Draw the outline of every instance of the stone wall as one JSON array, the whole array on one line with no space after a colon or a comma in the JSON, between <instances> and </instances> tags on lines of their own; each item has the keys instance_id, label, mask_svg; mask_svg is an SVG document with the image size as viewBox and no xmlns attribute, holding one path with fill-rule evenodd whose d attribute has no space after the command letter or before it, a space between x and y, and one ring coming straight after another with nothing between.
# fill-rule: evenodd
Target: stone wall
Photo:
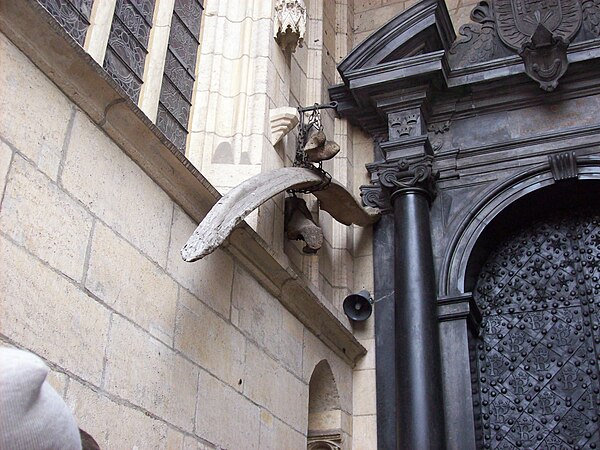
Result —
<instances>
[{"instance_id":1,"label":"stone wall","mask_svg":"<svg viewBox=\"0 0 600 450\"><path fill-rule=\"evenodd\" d=\"M350 449L353 410L352 367L312 333L276 299L227 251L221 250L194 265L182 262L178 251L197 225L182 208L76 105L59 90L21 51L0 33L0 267L0 340L5 344L28 349L42 357L52 369L51 382L73 410L81 426L97 440L102 448L191 448L298 449L306 447L309 383L315 365L326 359L337 383L341 427L345 444ZM364 330L366 341L373 336ZM355 448L374 448L357 444Z\"/></svg>"},{"instance_id":2,"label":"stone wall","mask_svg":"<svg viewBox=\"0 0 600 450\"><path fill-rule=\"evenodd\" d=\"M354 0L354 32L353 45L354 47L362 42L370 35L394 17L416 3L416 0ZM456 32L458 33L460 26L470 22L470 16L471 10L478 4L477 0L447 0L446 4Z\"/></svg>"}]
</instances>

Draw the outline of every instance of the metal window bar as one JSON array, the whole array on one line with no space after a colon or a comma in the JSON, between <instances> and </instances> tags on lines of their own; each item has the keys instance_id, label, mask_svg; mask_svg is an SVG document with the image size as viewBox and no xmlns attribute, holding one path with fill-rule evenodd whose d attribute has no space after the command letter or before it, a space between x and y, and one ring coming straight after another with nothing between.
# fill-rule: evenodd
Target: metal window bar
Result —
<instances>
[{"instance_id":1,"label":"metal window bar","mask_svg":"<svg viewBox=\"0 0 600 450\"><path fill-rule=\"evenodd\" d=\"M157 125L180 151L184 152L188 131L188 122L191 109L193 87L195 80L195 66L197 58L199 44L200 22L203 10L202 2L197 0L176 0L173 15L169 39L167 61L164 72L157 118Z\"/></svg>"},{"instance_id":2,"label":"metal window bar","mask_svg":"<svg viewBox=\"0 0 600 450\"><path fill-rule=\"evenodd\" d=\"M84 45L87 30L91 22L89 22L93 0L79 0L74 2L70 0L37 0L55 19L80 46Z\"/></svg>"},{"instance_id":3,"label":"metal window bar","mask_svg":"<svg viewBox=\"0 0 600 450\"><path fill-rule=\"evenodd\" d=\"M104 68L126 92L134 102L138 99L143 81L143 72L146 58L148 51L147 47L152 23L152 15L154 8L154 0L137 0L140 5L136 4L136 1L126 0L117 0L104 63Z\"/></svg>"}]
</instances>

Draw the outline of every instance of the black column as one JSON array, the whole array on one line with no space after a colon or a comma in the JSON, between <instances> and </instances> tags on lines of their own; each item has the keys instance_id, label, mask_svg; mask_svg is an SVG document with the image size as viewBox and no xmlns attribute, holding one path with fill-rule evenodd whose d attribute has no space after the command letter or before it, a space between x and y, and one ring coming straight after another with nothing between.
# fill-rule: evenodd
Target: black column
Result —
<instances>
[{"instance_id":1,"label":"black column","mask_svg":"<svg viewBox=\"0 0 600 450\"><path fill-rule=\"evenodd\" d=\"M397 418L398 448L412 450L443 449L445 444L441 368L434 271L430 227L428 191L418 188L403 188L393 191L392 204L395 227L395 309L397 385Z\"/></svg>"}]
</instances>

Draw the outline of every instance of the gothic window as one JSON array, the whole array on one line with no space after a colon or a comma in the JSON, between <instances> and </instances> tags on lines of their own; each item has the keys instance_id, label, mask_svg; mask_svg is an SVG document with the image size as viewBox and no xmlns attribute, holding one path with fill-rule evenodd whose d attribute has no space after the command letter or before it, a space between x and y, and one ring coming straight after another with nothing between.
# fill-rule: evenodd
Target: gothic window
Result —
<instances>
[{"instance_id":1,"label":"gothic window","mask_svg":"<svg viewBox=\"0 0 600 450\"><path fill-rule=\"evenodd\" d=\"M104 63L104 67L117 83L121 86L134 102L137 102L143 80L143 74L146 55L154 8L154 0L117 0Z\"/></svg>"},{"instance_id":2,"label":"gothic window","mask_svg":"<svg viewBox=\"0 0 600 450\"><path fill-rule=\"evenodd\" d=\"M199 44L200 24L201 15L203 10L202 2L198 0L176 0L171 25L168 48L166 59L157 117L157 125L173 143L177 147L184 152L188 131L188 121L190 112L195 75L196 58Z\"/></svg>"},{"instance_id":3,"label":"gothic window","mask_svg":"<svg viewBox=\"0 0 600 450\"><path fill-rule=\"evenodd\" d=\"M93 0L37 0L55 19L81 46L83 46L90 18Z\"/></svg>"},{"instance_id":4,"label":"gothic window","mask_svg":"<svg viewBox=\"0 0 600 450\"><path fill-rule=\"evenodd\" d=\"M499 245L482 269L475 291L475 298L483 313L482 333L476 349L479 386L474 402L475 410L481 413L481 447L493 449L557 449L600 448L600 392L598 362L600 347L599 315L600 291L600 214L592 212L580 211L576 213L558 215L528 227Z\"/></svg>"}]
</instances>

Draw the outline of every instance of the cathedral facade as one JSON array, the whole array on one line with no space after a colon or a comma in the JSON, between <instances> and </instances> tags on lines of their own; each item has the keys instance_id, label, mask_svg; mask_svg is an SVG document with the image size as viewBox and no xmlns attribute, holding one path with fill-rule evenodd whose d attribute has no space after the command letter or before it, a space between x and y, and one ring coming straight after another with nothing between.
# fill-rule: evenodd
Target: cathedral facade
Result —
<instances>
[{"instance_id":1,"label":"cathedral facade","mask_svg":"<svg viewBox=\"0 0 600 450\"><path fill-rule=\"evenodd\" d=\"M0 0L0 343L37 353L51 368L49 381L70 407L80 426L104 448L227 449L594 449L600 445L599 315L600 289L600 123L596 116L600 99L600 5L593 0L372 1L367 0ZM361 290L372 317L347 310L347 299ZM203 254L191 252L190 242L209 241Z\"/></svg>"}]
</instances>

